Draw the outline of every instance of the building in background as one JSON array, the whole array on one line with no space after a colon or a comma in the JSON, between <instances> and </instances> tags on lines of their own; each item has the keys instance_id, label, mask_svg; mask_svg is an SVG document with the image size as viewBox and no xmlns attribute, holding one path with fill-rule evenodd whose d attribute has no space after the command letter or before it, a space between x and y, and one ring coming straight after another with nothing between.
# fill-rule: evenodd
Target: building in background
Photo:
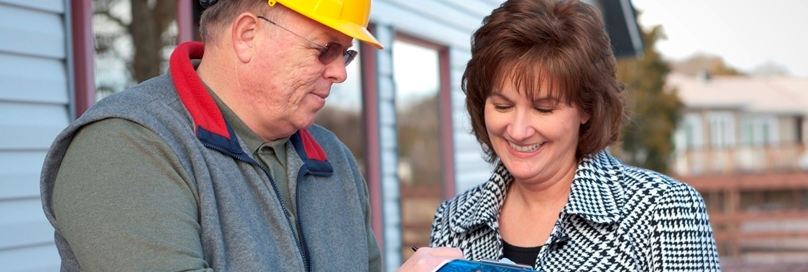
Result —
<instances>
[{"instance_id":1,"label":"building in background","mask_svg":"<svg viewBox=\"0 0 808 272\"><path fill-rule=\"evenodd\" d=\"M731 76L711 76L705 73L694 76L673 73L669 75L666 83L671 91L675 89L685 106L682 121L675 135L676 150L672 157L670 168L676 178L695 187L705 199L724 268L755 267L761 271L771 271L765 265L808 264L808 149L808 79L781 76L761 77Z\"/></svg>"},{"instance_id":2,"label":"building in background","mask_svg":"<svg viewBox=\"0 0 808 272\"><path fill-rule=\"evenodd\" d=\"M386 48L383 52L357 43L361 56L351 65L354 81L342 84L333 91L334 98L343 95L354 96L359 101L353 104L361 114L357 129L361 135L361 149L355 150L369 186L373 212L373 227L383 252L387 271L394 271L403 260L412 245L423 246L433 211L439 202L488 179L491 166L484 161L479 145L471 134L460 79L470 55L470 36L481 24L482 19L500 4L502 0L374 0L372 9L370 29ZM93 59L92 0L0 0L0 113L0 183L0 263L3 271L56 271L61 263L53 241L53 230L42 212L39 194L39 175L46 151L57 134L96 100ZM639 30L630 0L583 0L601 9L617 56L632 57L643 50ZM194 40L194 0L178 0L177 17L178 41ZM416 113L425 113L432 125L418 128L408 127L412 122L400 118L398 112L407 110ZM424 86L408 85L408 81L424 79L402 76L408 70L431 71L434 81ZM427 60L414 66L400 66L401 57L396 57L396 50L411 50ZM440 166L430 179L423 180L424 164L402 154L429 156L435 160L425 165ZM416 128L432 134L433 142L408 141L402 131ZM407 180L403 190L400 184L403 179ZM407 95L406 90L422 95ZM429 112L416 107L431 107Z\"/></svg>"}]
</instances>

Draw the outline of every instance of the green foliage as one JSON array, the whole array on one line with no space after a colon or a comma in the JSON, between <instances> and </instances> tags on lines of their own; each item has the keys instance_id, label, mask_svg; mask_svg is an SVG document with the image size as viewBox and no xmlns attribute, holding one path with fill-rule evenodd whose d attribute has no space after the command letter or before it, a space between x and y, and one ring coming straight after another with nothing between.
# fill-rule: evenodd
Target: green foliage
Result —
<instances>
[{"instance_id":1,"label":"green foliage","mask_svg":"<svg viewBox=\"0 0 808 272\"><path fill-rule=\"evenodd\" d=\"M696 76L702 72L706 72L712 76L724 75L733 76L743 76L744 74L736 69L727 65L721 57L709 55L701 53L697 53L685 60L678 62L671 63L671 68L674 72L692 76Z\"/></svg>"},{"instance_id":2,"label":"green foliage","mask_svg":"<svg viewBox=\"0 0 808 272\"><path fill-rule=\"evenodd\" d=\"M675 90L665 90L665 79L670 70L669 65L661 57L654 47L655 42L662 37L662 28L658 26L648 31L643 31L643 38L645 50L643 56L618 60L618 80L626 84L626 110L630 120L623 131L623 140L620 146L611 150L627 164L650 169L664 173L668 172L668 159L674 149L673 134L681 117L680 112L683 106L677 95Z\"/></svg>"}]
</instances>

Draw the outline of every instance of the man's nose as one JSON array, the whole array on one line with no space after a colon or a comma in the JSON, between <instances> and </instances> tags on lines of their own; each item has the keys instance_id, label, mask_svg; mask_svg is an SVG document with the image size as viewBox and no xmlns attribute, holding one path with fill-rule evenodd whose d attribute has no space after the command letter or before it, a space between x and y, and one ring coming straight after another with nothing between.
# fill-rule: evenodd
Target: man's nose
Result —
<instances>
[{"instance_id":1,"label":"man's nose","mask_svg":"<svg viewBox=\"0 0 808 272\"><path fill-rule=\"evenodd\" d=\"M324 72L324 77L330 80L335 83L340 83L344 82L347 78L347 72L344 60L342 56L340 56L326 66L326 70Z\"/></svg>"}]
</instances>

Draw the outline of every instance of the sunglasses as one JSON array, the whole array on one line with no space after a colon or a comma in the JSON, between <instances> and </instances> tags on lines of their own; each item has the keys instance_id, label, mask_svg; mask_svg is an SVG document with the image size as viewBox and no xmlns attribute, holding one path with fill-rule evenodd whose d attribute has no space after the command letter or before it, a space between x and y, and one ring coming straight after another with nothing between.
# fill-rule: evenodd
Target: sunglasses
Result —
<instances>
[{"instance_id":1,"label":"sunglasses","mask_svg":"<svg viewBox=\"0 0 808 272\"><path fill-rule=\"evenodd\" d=\"M262 19L287 31L299 37L320 48L318 59L321 63L325 65L329 64L335 60L338 56L342 55L345 66L348 66L354 59L358 53L357 51L353 50L347 50L342 44L335 42L329 42L325 45L321 45L310 40L284 27L277 24L277 23L262 16L256 16L261 19Z\"/></svg>"}]
</instances>

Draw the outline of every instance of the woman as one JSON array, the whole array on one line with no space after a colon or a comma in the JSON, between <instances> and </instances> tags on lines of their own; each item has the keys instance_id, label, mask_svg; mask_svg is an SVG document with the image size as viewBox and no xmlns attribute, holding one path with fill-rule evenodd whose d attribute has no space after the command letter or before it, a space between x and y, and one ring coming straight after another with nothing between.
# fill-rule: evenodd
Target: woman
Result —
<instances>
[{"instance_id":1,"label":"woman","mask_svg":"<svg viewBox=\"0 0 808 272\"><path fill-rule=\"evenodd\" d=\"M466 105L472 121L472 132L481 144L489 162L499 162L490 180L442 204L436 213L431 238L431 247L458 247L467 259L506 259L547 271L703 271L720 270L715 243L703 200L693 188L656 172L624 165L605 151L606 146L617 141L623 120L622 85L615 80L616 63L599 14L593 7L575 0L510 0L495 9L473 36L472 55L463 77L463 88L467 96Z\"/></svg>"}]
</instances>

